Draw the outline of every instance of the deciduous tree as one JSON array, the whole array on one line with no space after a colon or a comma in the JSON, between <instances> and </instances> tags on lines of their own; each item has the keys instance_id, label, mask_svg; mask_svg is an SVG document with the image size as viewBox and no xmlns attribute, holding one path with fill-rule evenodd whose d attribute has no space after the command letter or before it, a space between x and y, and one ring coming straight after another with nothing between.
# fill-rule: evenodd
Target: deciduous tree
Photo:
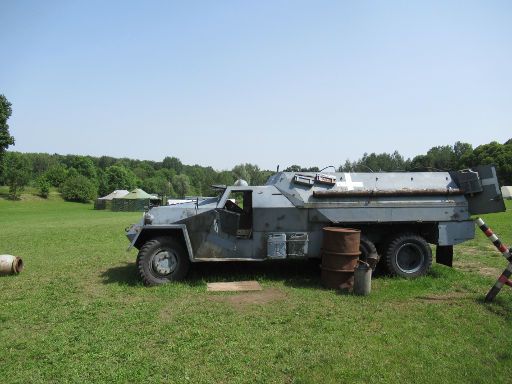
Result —
<instances>
[{"instance_id":1,"label":"deciduous tree","mask_svg":"<svg viewBox=\"0 0 512 384\"><path fill-rule=\"evenodd\" d=\"M40 196L44 198L48 198L50 190L50 182L43 176L42 176L37 179L37 183L39 195Z\"/></svg>"},{"instance_id":2,"label":"deciduous tree","mask_svg":"<svg viewBox=\"0 0 512 384\"><path fill-rule=\"evenodd\" d=\"M184 197L189 194L191 190L189 177L186 175L177 175L173 177L172 182L172 186L178 197Z\"/></svg>"},{"instance_id":3,"label":"deciduous tree","mask_svg":"<svg viewBox=\"0 0 512 384\"><path fill-rule=\"evenodd\" d=\"M123 189L130 190L136 187L137 183L137 179L134 173L130 170L122 166L115 165L108 167L105 171L105 178L108 191L112 191L118 189Z\"/></svg>"},{"instance_id":4,"label":"deciduous tree","mask_svg":"<svg viewBox=\"0 0 512 384\"><path fill-rule=\"evenodd\" d=\"M28 159L20 153L16 152L6 152L3 164L3 177L4 181L9 187L9 197L14 200L18 200L22 192L30 179L30 165Z\"/></svg>"},{"instance_id":5,"label":"deciduous tree","mask_svg":"<svg viewBox=\"0 0 512 384\"><path fill-rule=\"evenodd\" d=\"M49 168L47 172L44 175L45 179L49 181L52 186L56 187L60 187L62 184L66 179L68 175L68 171L64 165L59 163Z\"/></svg>"},{"instance_id":6,"label":"deciduous tree","mask_svg":"<svg viewBox=\"0 0 512 384\"><path fill-rule=\"evenodd\" d=\"M8 147L15 144L14 137L10 135L9 130L9 126L7 122L12 113L11 103L7 99L4 95L0 95L0 163L3 156Z\"/></svg>"},{"instance_id":7,"label":"deciduous tree","mask_svg":"<svg viewBox=\"0 0 512 384\"><path fill-rule=\"evenodd\" d=\"M68 178L63 184L61 188L61 192L64 199L68 201L83 202L87 202L95 198L97 191L97 187L95 183L82 175L78 174Z\"/></svg>"}]
</instances>

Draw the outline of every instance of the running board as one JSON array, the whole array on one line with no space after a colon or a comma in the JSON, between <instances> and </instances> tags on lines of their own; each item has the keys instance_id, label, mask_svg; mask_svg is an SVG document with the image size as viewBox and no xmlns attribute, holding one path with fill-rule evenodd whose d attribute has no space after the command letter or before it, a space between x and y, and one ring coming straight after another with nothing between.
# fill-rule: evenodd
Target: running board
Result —
<instances>
[{"instance_id":1,"label":"running board","mask_svg":"<svg viewBox=\"0 0 512 384\"><path fill-rule=\"evenodd\" d=\"M244 258L194 258L190 260L193 262L210 262L210 261L214 262L233 261L263 261L267 259L262 259Z\"/></svg>"}]
</instances>

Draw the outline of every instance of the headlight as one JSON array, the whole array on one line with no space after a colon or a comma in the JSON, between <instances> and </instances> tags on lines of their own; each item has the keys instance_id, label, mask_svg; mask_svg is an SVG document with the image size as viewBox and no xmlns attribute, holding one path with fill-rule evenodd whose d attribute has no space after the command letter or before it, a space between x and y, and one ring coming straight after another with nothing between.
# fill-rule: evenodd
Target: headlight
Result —
<instances>
[{"instance_id":1,"label":"headlight","mask_svg":"<svg viewBox=\"0 0 512 384\"><path fill-rule=\"evenodd\" d=\"M144 224L151 224L153 222L154 218L154 216L148 212L147 211L144 215Z\"/></svg>"}]
</instances>

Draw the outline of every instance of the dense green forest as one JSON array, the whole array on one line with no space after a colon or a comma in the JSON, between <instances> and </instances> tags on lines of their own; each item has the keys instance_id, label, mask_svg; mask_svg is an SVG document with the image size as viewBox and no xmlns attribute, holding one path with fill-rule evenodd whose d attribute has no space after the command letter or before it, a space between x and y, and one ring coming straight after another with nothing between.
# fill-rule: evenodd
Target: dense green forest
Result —
<instances>
[{"instance_id":1,"label":"dense green forest","mask_svg":"<svg viewBox=\"0 0 512 384\"><path fill-rule=\"evenodd\" d=\"M232 170L218 171L209 166L185 165L176 157L166 157L161 161L138 160L126 158L100 157L7 151L8 147L15 144L15 138L9 134L8 120L12 113L11 104L4 95L0 95L0 185L8 185L10 199L18 199L25 186L29 185L36 188L40 196L48 197L51 187L57 188L66 200L75 201L88 201L117 189L131 189L138 187L150 193L166 196L182 197L190 195L211 196L211 185L216 184L232 185L236 179L243 179L254 186L264 184L273 171L260 169L257 165L248 163L236 165ZM458 142L453 145L436 146L430 149L426 154L418 155L411 159L406 159L396 151L392 153L366 153L356 161L347 160L336 169L339 171L350 172L405 171L428 171L462 169L477 165L492 164L497 167L498 176L502 185L512 185L512 138L504 143L492 142L473 148L471 144ZM290 165L285 171L308 171L317 172L321 170L318 166L306 168L299 165Z\"/></svg>"},{"instance_id":2,"label":"dense green forest","mask_svg":"<svg viewBox=\"0 0 512 384\"><path fill-rule=\"evenodd\" d=\"M211 196L210 186L214 184L232 185L236 179L244 179L253 185L263 184L274 171L264 170L253 164L240 164L229 170L217 171L212 168L198 165L185 165L177 157L166 157L161 161L136 160L127 158L100 157L38 153L23 153L8 151L3 154L0 179L3 185L9 185L11 198L18 198L24 186L29 185L37 188L41 196L47 196L50 188L56 186L67 200L85 201L90 200L99 195L104 195L116 189L131 189L138 187L155 194L180 197L188 195ZM473 148L470 144L458 142L453 145L440 146L432 148L425 154L406 159L396 151L392 153L366 153L359 159L355 161L346 160L337 170L347 172L413 171L461 169L481 164L496 164L501 185L512 185L512 139L504 143L493 142ZM320 167L305 168L298 165L292 165L284 170L291 171L319 171Z\"/></svg>"}]
</instances>

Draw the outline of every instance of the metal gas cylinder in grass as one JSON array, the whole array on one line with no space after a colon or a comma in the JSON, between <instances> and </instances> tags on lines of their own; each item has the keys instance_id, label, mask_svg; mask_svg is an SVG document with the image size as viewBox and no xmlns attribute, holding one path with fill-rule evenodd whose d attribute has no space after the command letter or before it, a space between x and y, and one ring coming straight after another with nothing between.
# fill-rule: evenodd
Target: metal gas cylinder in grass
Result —
<instances>
[{"instance_id":1,"label":"metal gas cylinder in grass","mask_svg":"<svg viewBox=\"0 0 512 384\"><path fill-rule=\"evenodd\" d=\"M363 261L359 260L358 263L358 267L354 271L354 278L353 293L356 295L360 295L365 296L370 294L371 290L371 283L372 269L369 264Z\"/></svg>"},{"instance_id":2,"label":"metal gas cylinder in grass","mask_svg":"<svg viewBox=\"0 0 512 384\"><path fill-rule=\"evenodd\" d=\"M18 257L11 255L0 255L0 274L18 274L23 270L24 266L22 259Z\"/></svg>"}]
</instances>

